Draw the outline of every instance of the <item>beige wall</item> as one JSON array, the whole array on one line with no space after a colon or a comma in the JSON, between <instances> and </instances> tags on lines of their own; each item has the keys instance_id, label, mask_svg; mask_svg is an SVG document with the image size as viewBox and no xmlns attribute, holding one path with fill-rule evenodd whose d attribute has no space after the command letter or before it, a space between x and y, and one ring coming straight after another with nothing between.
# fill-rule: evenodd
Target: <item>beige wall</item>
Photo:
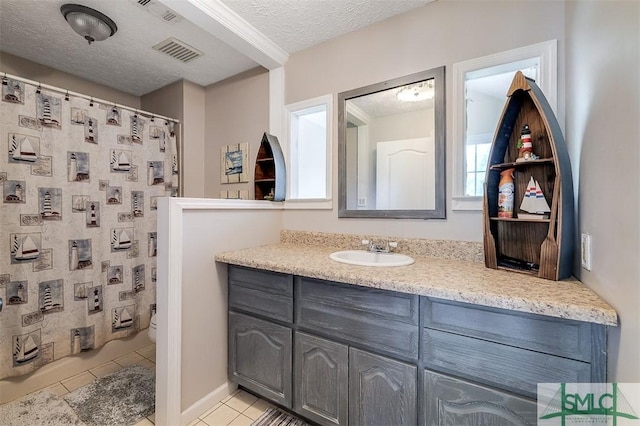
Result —
<instances>
[{"instance_id":1,"label":"beige wall","mask_svg":"<svg viewBox=\"0 0 640 426\"><path fill-rule=\"evenodd\" d=\"M621 326L611 329L609 344L609 382L640 382L640 189L640 125L638 120L640 113L640 3L623 1L613 2L592 2L572 1L566 3L567 83L566 137L571 153L578 214L578 233L592 234L593 258L591 271L581 270L577 255L574 270L581 280L616 308Z\"/></svg>"},{"instance_id":2,"label":"beige wall","mask_svg":"<svg viewBox=\"0 0 640 426\"><path fill-rule=\"evenodd\" d=\"M0 51L0 71L35 81L40 83L54 86L90 96L134 108L141 109L140 97L136 96L80 78L64 72L6 53Z\"/></svg>"},{"instance_id":3,"label":"beige wall","mask_svg":"<svg viewBox=\"0 0 640 426\"><path fill-rule=\"evenodd\" d=\"M206 123L205 127L206 141L205 151L206 167L204 179L205 183L205 196L209 198L219 198L221 190L248 190L250 199L254 198L253 181L254 167L257 153L263 133L269 131L269 74L264 68L257 68L207 87L205 104L206 116ZM220 150L223 145L249 142L249 183L225 184L220 184Z\"/></svg>"},{"instance_id":4,"label":"beige wall","mask_svg":"<svg viewBox=\"0 0 640 426\"><path fill-rule=\"evenodd\" d=\"M451 210L453 151L452 131L453 127L452 66L457 62L552 39L560 39L560 73L563 73L564 4L560 2L488 1L460 1L440 0L410 13L404 14L292 55L285 67L285 103L291 103L327 94L335 94L347 90L444 65L446 69L447 107L446 113L447 145L446 157L447 220L397 220L337 219L338 172L337 167L337 125L333 133L333 185L334 205L332 211L285 211L284 226L289 229L334 232L371 233L411 237L482 241L482 212L455 212ZM559 106L563 107L562 79L560 79Z\"/></svg>"},{"instance_id":5,"label":"beige wall","mask_svg":"<svg viewBox=\"0 0 640 426\"><path fill-rule=\"evenodd\" d=\"M184 197L204 197L205 180L204 175L205 166L204 149L205 134L204 129L205 118L204 95L205 91L204 87L185 80L181 80L149 93L141 97L142 108L148 111L180 120L181 124L181 164L183 180L181 184Z\"/></svg>"}]
</instances>

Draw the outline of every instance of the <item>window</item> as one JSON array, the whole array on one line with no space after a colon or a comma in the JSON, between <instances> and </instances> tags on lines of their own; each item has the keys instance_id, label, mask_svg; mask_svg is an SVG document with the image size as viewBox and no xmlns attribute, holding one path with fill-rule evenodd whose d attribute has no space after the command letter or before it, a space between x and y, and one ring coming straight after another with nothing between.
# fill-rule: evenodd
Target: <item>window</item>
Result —
<instances>
[{"instance_id":1,"label":"window","mask_svg":"<svg viewBox=\"0 0 640 426\"><path fill-rule=\"evenodd\" d=\"M287 201L306 201L313 202L318 209L324 206L315 203L331 200L331 140L332 96L329 95L293 104L287 105L289 143L287 152L288 177L288 185ZM298 202L298 207L303 206Z\"/></svg>"},{"instance_id":2,"label":"window","mask_svg":"<svg viewBox=\"0 0 640 426\"><path fill-rule=\"evenodd\" d=\"M454 187L453 210L481 210L485 173L492 140L506 100L506 94L516 71L520 70L528 77L534 79L541 88L553 109L556 109L557 88L556 41L555 40L454 64L454 98L457 102L454 117Z\"/></svg>"}]
</instances>

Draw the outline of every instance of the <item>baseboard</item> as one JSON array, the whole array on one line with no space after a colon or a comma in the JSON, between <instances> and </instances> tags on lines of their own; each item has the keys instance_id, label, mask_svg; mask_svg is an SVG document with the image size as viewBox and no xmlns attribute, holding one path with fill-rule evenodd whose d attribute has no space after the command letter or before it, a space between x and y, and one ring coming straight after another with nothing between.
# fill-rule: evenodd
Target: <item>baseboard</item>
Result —
<instances>
[{"instance_id":1,"label":"baseboard","mask_svg":"<svg viewBox=\"0 0 640 426\"><path fill-rule=\"evenodd\" d=\"M181 412L181 425L187 425L211 408L216 404L232 393L237 389L237 385L228 381L217 388L196 402L186 409Z\"/></svg>"},{"instance_id":2,"label":"baseboard","mask_svg":"<svg viewBox=\"0 0 640 426\"><path fill-rule=\"evenodd\" d=\"M46 365L28 374L0 380L0 405L54 384L75 375L94 368L146 346L152 344L145 329L130 338L114 340L107 343L102 347L92 351L62 358Z\"/></svg>"}]
</instances>

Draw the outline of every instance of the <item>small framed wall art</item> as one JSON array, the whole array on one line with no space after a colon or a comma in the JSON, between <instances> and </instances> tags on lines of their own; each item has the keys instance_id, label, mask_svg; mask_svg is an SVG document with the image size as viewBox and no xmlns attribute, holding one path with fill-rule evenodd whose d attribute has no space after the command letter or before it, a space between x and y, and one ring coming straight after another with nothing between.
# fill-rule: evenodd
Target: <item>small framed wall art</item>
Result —
<instances>
[{"instance_id":1,"label":"small framed wall art","mask_svg":"<svg viewBox=\"0 0 640 426\"><path fill-rule=\"evenodd\" d=\"M221 183L236 183L249 182L249 166L248 162L249 150L249 144L245 142L237 144L228 145L221 147Z\"/></svg>"}]
</instances>

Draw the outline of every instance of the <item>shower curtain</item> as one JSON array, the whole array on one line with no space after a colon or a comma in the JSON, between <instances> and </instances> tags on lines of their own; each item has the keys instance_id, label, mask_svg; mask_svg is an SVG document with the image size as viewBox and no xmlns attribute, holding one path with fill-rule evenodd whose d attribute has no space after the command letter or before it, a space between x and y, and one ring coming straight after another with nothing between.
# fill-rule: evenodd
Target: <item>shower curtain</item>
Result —
<instances>
[{"instance_id":1,"label":"shower curtain","mask_svg":"<svg viewBox=\"0 0 640 426\"><path fill-rule=\"evenodd\" d=\"M48 90L19 79L4 76L2 83L2 100L0 104L0 142L5 144L0 160L0 187L2 191L0 214L0 296L5 302L0 315L0 379L27 373L54 360L73 354L98 348L108 341L129 336L148 326L155 307L156 255L156 210L158 197L176 195L178 189L177 122L53 89Z\"/></svg>"}]
</instances>

